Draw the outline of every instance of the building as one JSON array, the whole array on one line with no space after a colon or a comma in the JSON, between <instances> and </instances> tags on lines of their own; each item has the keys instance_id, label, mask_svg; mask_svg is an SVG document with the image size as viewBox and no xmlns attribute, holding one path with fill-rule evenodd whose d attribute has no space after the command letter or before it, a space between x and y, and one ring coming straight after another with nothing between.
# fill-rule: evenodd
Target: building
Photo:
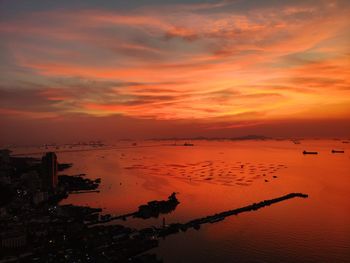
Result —
<instances>
[{"instance_id":1,"label":"building","mask_svg":"<svg viewBox=\"0 0 350 263\"><path fill-rule=\"evenodd\" d=\"M0 149L0 165L7 164L9 164L10 160L10 155L11 151L7 149Z\"/></svg>"},{"instance_id":2,"label":"building","mask_svg":"<svg viewBox=\"0 0 350 263\"><path fill-rule=\"evenodd\" d=\"M41 188L41 182L39 173L35 170L33 170L22 174L20 177L20 181L23 188L24 186L26 190L31 193L34 193Z\"/></svg>"},{"instance_id":3,"label":"building","mask_svg":"<svg viewBox=\"0 0 350 263\"><path fill-rule=\"evenodd\" d=\"M7 210L6 207L0 207L0 218L8 216Z\"/></svg>"},{"instance_id":4,"label":"building","mask_svg":"<svg viewBox=\"0 0 350 263\"><path fill-rule=\"evenodd\" d=\"M2 181L7 182L9 179L10 181L10 172L11 168L10 161L10 155L11 151L7 149L0 149L0 180L3 179Z\"/></svg>"},{"instance_id":5,"label":"building","mask_svg":"<svg viewBox=\"0 0 350 263\"><path fill-rule=\"evenodd\" d=\"M33 198L32 200L35 205L38 205L48 200L48 194L47 192L39 191L33 194Z\"/></svg>"},{"instance_id":6,"label":"building","mask_svg":"<svg viewBox=\"0 0 350 263\"><path fill-rule=\"evenodd\" d=\"M42 185L43 189L51 191L55 189L58 183L58 175L57 177L58 170L57 155L53 152L48 152L42 157L41 168L41 175Z\"/></svg>"},{"instance_id":7,"label":"building","mask_svg":"<svg viewBox=\"0 0 350 263\"><path fill-rule=\"evenodd\" d=\"M1 247L4 248L12 249L19 248L26 246L27 242L26 234L22 231L7 231L1 234Z\"/></svg>"}]
</instances>

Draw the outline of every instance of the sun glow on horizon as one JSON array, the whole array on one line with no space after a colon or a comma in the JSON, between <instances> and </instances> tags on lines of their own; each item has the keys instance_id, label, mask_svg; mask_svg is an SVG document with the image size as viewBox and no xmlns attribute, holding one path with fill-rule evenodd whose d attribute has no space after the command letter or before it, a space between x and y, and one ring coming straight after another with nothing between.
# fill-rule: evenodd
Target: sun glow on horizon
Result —
<instances>
[{"instance_id":1,"label":"sun glow on horizon","mask_svg":"<svg viewBox=\"0 0 350 263\"><path fill-rule=\"evenodd\" d=\"M82 114L94 117L116 115L139 119L164 120L197 120L209 123L226 122L227 127L238 125L248 125L275 120L300 119L340 119L350 117L350 20L350 8L347 1L286 1L276 6L268 1L263 4L255 4L250 1L213 1L209 3L139 5L128 7L122 10L90 7L78 10L60 9L29 10L5 16L0 23L0 30L2 53L0 60L3 73L0 79L1 106L0 114L20 118L65 118L69 116Z\"/></svg>"}]
</instances>

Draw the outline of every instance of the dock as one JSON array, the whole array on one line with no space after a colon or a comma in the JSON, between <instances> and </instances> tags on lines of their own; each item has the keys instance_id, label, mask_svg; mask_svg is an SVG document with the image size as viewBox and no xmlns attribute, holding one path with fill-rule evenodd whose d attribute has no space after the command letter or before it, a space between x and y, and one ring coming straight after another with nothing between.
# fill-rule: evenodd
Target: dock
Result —
<instances>
[{"instance_id":1,"label":"dock","mask_svg":"<svg viewBox=\"0 0 350 263\"><path fill-rule=\"evenodd\" d=\"M308 194L298 193L291 193L277 198L266 200L243 207L235 209L222 212L212 215L205 217L192 220L186 223L180 224L182 223L177 223L171 224L164 228L157 229L157 235L160 237L164 237L172 234L177 233L181 230L181 231L185 231L190 228L199 229L201 225L210 223L214 223L222 221L227 217L240 214L241 213L253 211L284 201L294 198L308 198Z\"/></svg>"}]
</instances>

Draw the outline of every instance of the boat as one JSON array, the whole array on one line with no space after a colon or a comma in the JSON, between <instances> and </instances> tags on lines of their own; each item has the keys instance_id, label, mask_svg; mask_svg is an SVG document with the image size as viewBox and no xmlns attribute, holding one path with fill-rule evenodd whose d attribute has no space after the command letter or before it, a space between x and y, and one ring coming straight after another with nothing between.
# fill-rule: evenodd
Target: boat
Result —
<instances>
[{"instance_id":1,"label":"boat","mask_svg":"<svg viewBox=\"0 0 350 263\"><path fill-rule=\"evenodd\" d=\"M304 155L309 154L315 154L313 155L318 154L318 152L312 151L305 151L304 149L303 153Z\"/></svg>"},{"instance_id":2,"label":"boat","mask_svg":"<svg viewBox=\"0 0 350 263\"><path fill-rule=\"evenodd\" d=\"M344 150L333 150L330 152L335 153L344 153Z\"/></svg>"},{"instance_id":3,"label":"boat","mask_svg":"<svg viewBox=\"0 0 350 263\"><path fill-rule=\"evenodd\" d=\"M191 143L187 143L187 142L182 145L187 146L193 146L195 145Z\"/></svg>"}]
</instances>

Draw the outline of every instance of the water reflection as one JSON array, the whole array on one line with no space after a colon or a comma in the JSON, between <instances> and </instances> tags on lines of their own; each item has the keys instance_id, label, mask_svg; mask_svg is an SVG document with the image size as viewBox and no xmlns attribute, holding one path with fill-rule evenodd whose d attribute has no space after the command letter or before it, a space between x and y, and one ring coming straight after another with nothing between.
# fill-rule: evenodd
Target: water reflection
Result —
<instances>
[{"instance_id":1,"label":"water reflection","mask_svg":"<svg viewBox=\"0 0 350 263\"><path fill-rule=\"evenodd\" d=\"M176 147L166 146L122 149L106 151L88 151L81 153L61 153L57 156L64 162L71 162L75 164L68 172L72 174L86 173L89 178L102 178L101 192L70 196L65 202L103 208L104 213L119 214L127 214L136 211L140 204L144 204L151 200L162 200L172 192L177 192L181 203L171 213L145 220L138 218L130 218L123 224L136 227L162 226L164 216L167 223L184 222L255 202L283 195L290 192L304 192L311 196L306 200L293 200L251 213L232 217L214 224L205 225L200 232L191 230L172 236L161 242L156 252L167 262L233 262L350 262L350 178L350 144L344 144L340 141L326 140L303 140L298 145L289 141L197 142L194 147ZM317 151L318 155L302 155L303 149L311 149ZM343 154L332 154L331 149L344 150Z\"/></svg>"}]
</instances>

